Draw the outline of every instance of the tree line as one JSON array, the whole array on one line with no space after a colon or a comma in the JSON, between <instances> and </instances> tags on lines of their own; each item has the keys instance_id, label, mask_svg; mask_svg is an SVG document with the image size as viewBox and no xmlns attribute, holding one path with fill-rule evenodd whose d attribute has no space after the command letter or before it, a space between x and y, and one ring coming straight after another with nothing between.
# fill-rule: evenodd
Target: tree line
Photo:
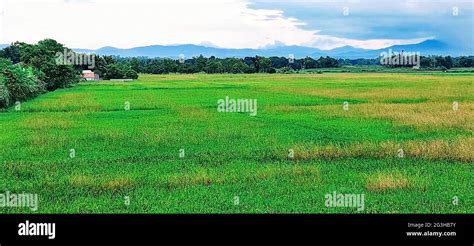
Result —
<instances>
[{"instance_id":1,"label":"tree line","mask_svg":"<svg viewBox=\"0 0 474 246\"><path fill-rule=\"evenodd\" d=\"M107 74L110 74L111 64L116 64L124 66L124 69L131 69L137 73L159 74L178 73L188 74L197 73L206 73L210 74L223 73L285 73L310 69L342 67L343 66L363 66L380 65L380 58L374 59L336 59L328 56L315 59L311 57L307 57L299 59L294 59L283 57L263 57L259 56L240 58L229 58L205 57L201 56L184 59L137 57L130 58L111 56L101 56L97 57L96 73L107 79ZM426 68L443 70L455 67L474 67L474 57L470 57L432 56L420 56L420 68ZM414 65L390 65L389 67L409 67Z\"/></svg>"},{"instance_id":2,"label":"tree line","mask_svg":"<svg viewBox=\"0 0 474 246\"><path fill-rule=\"evenodd\" d=\"M103 79L137 79L139 73L159 74L178 73L207 73L211 74L220 73L288 73L308 69L329 68L345 66L363 66L380 65L380 58L374 59L336 59L328 56L316 58L308 57L298 59L283 57L264 57L260 56L240 58L223 58L198 56L187 59L182 59L136 57L128 58L112 56L94 56L94 65L92 69L86 64L67 64L58 63L57 58L58 53L67 53L78 54L53 39L46 39L34 44L29 44L21 42L16 42L0 51L0 108L5 108L19 101L23 101L37 96L42 93L71 86L80 81L82 70L91 69ZM420 68L445 69L456 67L474 67L474 56L453 57L449 56L420 56ZM388 67L400 67L408 65L391 65Z\"/></svg>"},{"instance_id":3,"label":"tree line","mask_svg":"<svg viewBox=\"0 0 474 246\"><path fill-rule=\"evenodd\" d=\"M0 51L0 108L5 108L18 102L22 102L35 97L45 92L68 87L76 83L80 80L80 70L72 65L58 65L55 60L56 53L68 50L65 46L51 39L47 39L41 41L36 44L30 44L19 42L14 43L8 47Z\"/></svg>"},{"instance_id":4,"label":"tree line","mask_svg":"<svg viewBox=\"0 0 474 246\"><path fill-rule=\"evenodd\" d=\"M301 59L290 59L283 57L264 57L260 56L240 58L218 58L213 56L208 57L200 56L187 59L155 58L141 57L136 57L128 58L112 56L99 56L96 60L96 71L99 75L103 75L107 73L109 64L125 64L138 73L160 74L175 73L206 73L210 74L221 73L269 73L284 72L290 70L298 70L314 68L322 68L337 67L338 63L336 59L329 57L322 57L315 59L308 57Z\"/></svg>"},{"instance_id":5,"label":"tree line","mask_svg":"<svg viewBox=\"0 0 474 246\"><path fill-rule=\"evenodd\" d=\"M433 55L429 56L420 56L420 67L422 68L437 69L441 70L453 68L458 67L474 67L474 56L462 56L458 57L444 56ZM338 59L338 66L363 66L380 65L380 58L374 59L367 59L362 58L358 59ZM405 65L401 64L399 65L390 65L386 67L411 67L414 65Z\"/></svg>"},{"instance_id":6,"label":"tree line","mask_svg":"<svg viewBox=\"0 0 474 246\"><path fill-rule=\"evenodd\" d=\"M5 48L0 51L0 108L6 108L18 102L22 102L35 97L43 93L61 88L67 88L81 81L81 75L82 71L89 68L90 64L79 64L58 62L58 54L66 54L79 55L70 49L52 39L46 39L34 44L29 44L21 42L16 42ZM109 57L105 57L105 65L98 70L103 75L105 79L137 79L139 74L126 62L119 62L119 59Z\"/></svg>"}]
</instances>

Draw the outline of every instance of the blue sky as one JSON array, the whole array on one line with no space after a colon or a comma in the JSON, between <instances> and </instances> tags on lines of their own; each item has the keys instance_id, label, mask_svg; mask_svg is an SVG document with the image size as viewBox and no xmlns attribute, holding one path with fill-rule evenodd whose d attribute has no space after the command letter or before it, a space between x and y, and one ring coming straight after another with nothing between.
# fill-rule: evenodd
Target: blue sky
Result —
<instances>
[{"instance_id":1,"label":"blue sky","mask_svg":"<svg viewBox=\"0 0 474 246\"><path fill-rule=\"evenodd\" d=\"M318 34L355 39L408 39L427 38L431 37L445 42L451 45L457 45L465 47L473 46L474 24L474 1L470 0L354 0L298 0L294 1L262 0L251 0L250 8L261 9L278 9L283 11L285 16L295 18L305 23L304 29L313 30L321 30ZM347 10L347 15L344 15L344 10Z\"/></svg>"},{"instance_id":2,"label":"blue sky","mask_svg":"<svg viewBox=\"0 0 474 246\"><path fill-rule=\"evenodd\" d=\"M325 50L349 45L357 48L378 49L394 45L418 43L428 39L437 39L452 45L456 45L472 49L474 31L473 0L295 0L291 1L269 0L0 0L0 43L10 43L18 40L31 43L47 38L53 38L70 47L95 49L105 46L128 48L147 45L198 44L228 48L259 48L280 45L297 45L317 48Z\"/></svg>"}]
</instances>

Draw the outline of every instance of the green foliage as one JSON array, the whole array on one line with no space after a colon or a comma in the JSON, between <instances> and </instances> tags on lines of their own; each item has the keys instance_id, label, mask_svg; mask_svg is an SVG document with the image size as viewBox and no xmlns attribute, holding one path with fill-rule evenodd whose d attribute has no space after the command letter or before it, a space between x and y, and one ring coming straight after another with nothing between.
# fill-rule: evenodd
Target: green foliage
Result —
<instances>
[{"instance_id":1,"label":"green foliage","mask_svg":"<svg viewBox=\"0 0 474 246\"><path fill-rule=\"evenodd\" d=\"M134 71L138 73L160 74L179 73L206 73L210 74L223 73L244 73L248 74L253 73L300 73L315 69L336 69L351 66L356 66L362 68L357 70L363 72L380 70L380 58L374 59L336 59L328 56L316 58L306 57L302 59L291 59L284 57L271 57L267 58L262 56L239 58L217 58L213 56L207 58L201 55L183 61L167 58L154 58L140 57L126 58L110 56L97 57L95 72L104 78L123 78L123 73L118 72L113 75L106 75L107 71L107 66L111 64L126 64ZM424 69L445 70L455 67L470 67L474 66L474 57L462 57L422 56L420 58L420 67ZM390 66L384 66L383 70L392 69L396 72L398 68L412 68L413 65L394 65Z\"/></svg>"},{"instance_id":2,"label":"green foliage","mask_svg":"<svg viewBox=\"0 0 474 246\"><path fill-rule=\"evenodd\" d=\"M266 73L271 68L272 64L271 60L269 58L261 57L257 57L256 62L257 60L257 64L256 65L258 69L258 72L261 72Z\"/></svg>"},{"instance_id":3,"label":"green foliage","mask_svg":"<svg viewBox=\"0 0 474 246\"><path fill-rule=\"evenodd\" d=\"M104 78L107 79L136 79L139 77L138 76L137 72L133 70L131 66L129 64L121 63L119 64L113 63L106 66L106 73L104 74Z\"/></svg>"},{"instance_id":4,"label":"green foliage","mask_svg":"<svg viewBox=\"0 0 474 246\"><path fill-rule=\"evenodd\" d=\"M259 56L253 57L238 58L234 57L224 58L208 57L200 56L183 61L167 58L149 58L143 57L125 58L109 56L104 56L96 58L96 67L95 72L105 79L116 78L122 78L123 73L121 73L119 68L114 66L108 67L111 64L126 64L134 71L141 73L157 74L180 73L200 73L202 72L210 74L223 73L233 73L235 74L244 73L248 74L253 73L275 73L283 68L287 67L293 70L300 70L305 68L322 67L338 67L338 61L333 58L327 57L322 57L317 60L308 57L304 59L295 59L290 65L288 58L280 57L272 57L268 58ZM109 68L113 69L112 74L108 71Z\"/></svg>"},{"instance_id":5,"label":"green foliage","mask_svg":"<svg viewBox=\"0 0 474 246\"><path fill-rule=\"evenodd\" d=\"M17 101L24 101L36 97L44 91L44 86L43 82L36 77L31 67L24 67L17 65L12 65L11 61L4 59L0 59L0 107L6 107Z\"/></svg>"},{"instance_id":6,"label":"green foliage","mask_svg":"<svg viewBox=\"0 0 474 246\"><path fill-rule=\"evenodd\" d=\"M45 81L47 89L51 91L61 88L67 88L79 81L79 69L77 69L72 65L57 64L56 59L56 55L65 51L70 51L70 50L54 40L50 39L40 41L35 45L23 43L16 43L15 46L17 46L20 52L21 60L24 64L31 66L36 70L41 71L39 79Z\"/></svg>"},{"instance_id":7,"label":"green foliage","mask_svg":"<svg viewBox=\"0 0 474 246\"><path fill-rule=\"evenodd\" d=\"M283 67L277 70L278 74L279 73L287 74L294 73L294 71L291 67L287 66L288 67Z\"/></svg>"},{"instance_id":8,"label":"green foliage","mask_svg":"<svg viewBox=\"0 0 474 246\"><path fill-rule=\"evenodd\" d=\"M20 62L20 52L18 46L17 47L14 43L13 45L7 47L2 50L0 50L0 58L4 58L9 59L15 64Z\"/></svg>"},{"instance_id":9,"label":"green foliage","mask_svg":"<svg viewBox=\"0 0 474 246\"><path fill-rule=\"evenodd\" d=\"M216 60L217 59L209 59L206 64L206 72L210 74L219 73L221 73L223 69L222 63L221 62Z\"/></svg>"},{"instance_id":10,"label":"green foliage","mask_svg":"<svg viewBox=\"0 0 474 246\"><path fill-rule=\"evenodd\" d=\"M47 90L52 91L61 88L69 87L79 81L79 74L80 68L72 65L64 65L56 61L57 55L71 51L53 39L45 39L33 45L20 42L15 42L8 47L0 51L0 56L7 59L0 59L0 107L4 108L10 106L13 102L27 100L35 97Z\"/></svg>"}]
</instances>

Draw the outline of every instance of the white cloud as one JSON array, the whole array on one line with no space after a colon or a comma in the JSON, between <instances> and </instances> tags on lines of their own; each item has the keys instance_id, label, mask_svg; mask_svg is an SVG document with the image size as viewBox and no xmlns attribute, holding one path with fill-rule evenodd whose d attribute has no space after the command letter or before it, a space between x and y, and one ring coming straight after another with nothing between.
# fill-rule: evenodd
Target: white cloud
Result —
<instances>
[{"instance_id":1,"label":"white cloud","mask_svg":"<svg viewBox=\"0 0 474 246\"><path fill-rule=\"evenodd\" d=\"M312 41L303 45L316 47L323 49L331 49L343 46L348 45L352 46L356 48L371 49L379 49L395 45L399 45L419 43L424 41L428 39L432 39L435 37L429 37L414 39L378 39L360 40L341 38L334 37L326 35L315 35Z\"/></svg>"},{"instance_id":2,"label":"white cloud","mask_svg":"<svg viewBox=\"0 0 474 246\"><path fill-rule=\"evenodd\" d=\"M303 28L305 24L296 19L285 17L283 12L279 10L259 9L251 9L246 2L239 0L207 0L203 1L181 0L160 0L156 1L146 0L131 1L121 0L44 0L40 1L26 0L3 0L4 12L3 25L0 43L7 43L19 40L25 42L34 43L45 38L54 38L70 47L87 48L97 48L108 45L124 48L156 44L211 43L219 47L244 48L257 48L280 42L289 45L304 45L327 49L347 45L351 45L362 48L381 48L395 44L413 43L420 40L357 40L341 38L317 34L318 30L307 30Z\"/></svg>"}]
</instances>

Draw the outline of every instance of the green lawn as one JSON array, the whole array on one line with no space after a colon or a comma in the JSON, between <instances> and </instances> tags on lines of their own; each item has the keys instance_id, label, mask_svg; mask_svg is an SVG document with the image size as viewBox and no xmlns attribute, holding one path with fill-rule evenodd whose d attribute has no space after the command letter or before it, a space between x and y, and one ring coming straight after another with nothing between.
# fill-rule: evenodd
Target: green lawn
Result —
<instances>
[{"instance_id":1,"label":"green lawn","mask_svg":"<svg viewBox=\"0 0 474 246\"><path fill-rule=\"evenodd\" d=\"M20 112L13 107L0 113L0 192L37 193L39 198L38 211L32 211L27 208L0 208L0 213L474 213L474 193L472 187L474 179L474 75L465 73L399 74L395 73L357 74L333 73L329 74L247 75L141 75L137 82L91 82L45 94L31 101L22 103ZM217 111L217 101L226 97L258 100L258 112L255 117L245 113L221 113ZM350 207L325 207L325 195L332 192L365 195L365 210L359 211ZM287 157L290 149L294 150L294 158ZM458 110L453 110L453 101L459 104ZM459 204L453 204L453 197L459 197ZM348 110L343 109L343 102L349 102ZM75 158L70 157L70 149L75 150ZM401 148L405 154L402 159L398 155ZM184 149L185 157L180 158L180 149ZM128 102L131 110L124 110Z\"/></svg>"}]
</instances>

